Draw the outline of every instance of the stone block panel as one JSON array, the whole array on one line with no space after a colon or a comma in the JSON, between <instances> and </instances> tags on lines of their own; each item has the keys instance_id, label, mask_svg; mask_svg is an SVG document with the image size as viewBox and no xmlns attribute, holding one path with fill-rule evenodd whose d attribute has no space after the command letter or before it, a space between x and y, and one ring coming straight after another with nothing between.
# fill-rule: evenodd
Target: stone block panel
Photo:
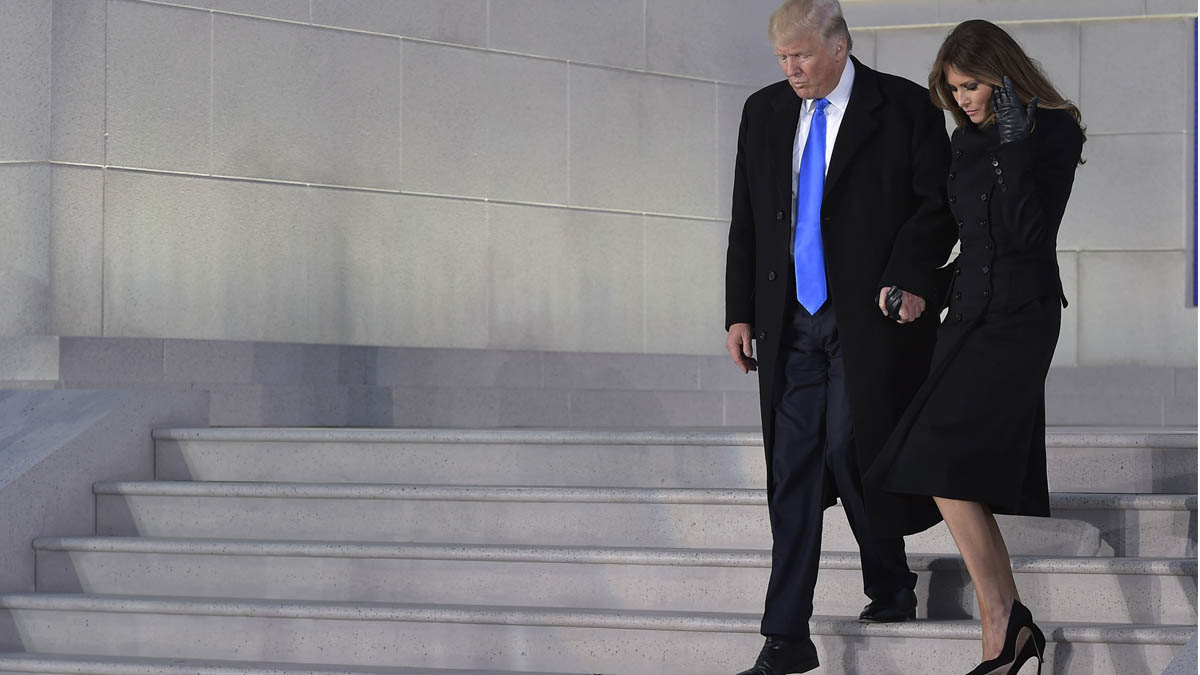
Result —
<instances>
[{"instance_id":1,"label":"stone block panel","mask_svg":"<svg viewBox=\"0 0 1200 675\"><path fill-rule=\"evenodd\" d=\"M401 45L394 39L216 14L213 26L213 171L218 174L393 189L399 186L400 82Z\"/></svg>"},{"instance_id":2,"label":"stone block panel","mask_svg":"<svg viewBox=\"0 0 1200 675\"><path fill-rule=\"evenodd\" d=\"M876 61L879 70L903 77L923 86L927 86L930 70L938 50L952 28L939 26L878 31L876 39Z\"/></svg>"},{"instance_id":3,"label":"stone block panel","mask_svg":"<svg viewBox=\"0 0 1200 675\"><path fill-rule=\"evenodd\" d=\"M641 217L618 214L489 204L490 245L488 326L490 347L504 349L567 351L633 352L642 350L644 334L643 238Z\"/></svg>"},{"instance_id":4,"label":"stone block panel","mask_svg":"<svg viewBox=\"0 0 1200 675\"><path fill-rule=\"evenodd\" d=\"M55 336L16 336L0 338L0 381L11 382L45 382L53 383L59 379L59 338Z\"/></svg>"},{"instance_id":5,"label":"stone block panel","mask_svg":"<svg viewBox=\"0 0 1200 675\"><path fill-rule=\"evenodd\" d=\"M1104 365L1195 366L1197 351L1197 317L1195 307L1191 306L1188 255L1182 252L1133 252L1103 253L1080 253L1079 288L1079 365Z\"/></svg>"},{"instance_id":6,"label":"stone block panel","mask_svg":"<svg viewBox=\"0 0 1200 675\"><path fill-rule=\"evenodd\" d=\"M99 164L104 163L106 26L107 3L72 0L54 0L53 13L51 99L51 158L55 160Z\"/></svg>"},{"instance_id":7,"label":"stone block panel","mask_svg":"<svg viewBox=\"0 0 1200 675\"><path fill-rule=\"evenodd\" d=\"M509 389L528 388L541 388L543 383L543 353L527 351L474 350L383 348L378 351L376 366L368 373L368 383L406 388L433 387L493 387Z\"/></svg>"},{"instance_id":8,"label":"stone block panel","mask_svg":"<svg viewBox=\"0 0 1200 675\"><path fill-rule=\"evenodd\" d=\"M648 69L655 72L684 75L760 87L781 78L779 69L773 54L773 47L767 36L768 19L779 3L774 0L748 0L732 3L721 0L646 0L646 46Z\"/></svg>"},{"instance_id":9,"label":"stone block panel","mask_svg":"<svg viewBox=\"0 0 1200 675\"><path fill-rule=\"evenodd\" d=\"M45 160L49 158L50 142L51 27L53 10L51 0L31 0L6 5L0 28L0 88L4 93L0 101L0 160L23 161Z\"/></svg>"},{"instance_id":10,"label":"stone block panel","mask_svg":"<svg viewBox=\"0 0 1200 675\"><path fill-rule=\"evenodd\" d=\"M317 24L466 45L487 46L487 0L312 0L312 21Z\"/></svg>"},{"instance_id":11,"label":"stone block panel","mask_svg":"<svg viewBox=\"0 0 1200 675\"><path fill-rule=\"evenodd\" d=\"M1081 41L1082 79L1081 107L1092 133L1185 132L1193 128L1195 118L1194 55L1194 18L1090 23L1083 24Z\"/></svg>"},{"instance_id":12,"label":"stone block panel","mask_svg":"<svg viewBox=\"0 0 1200 675\"><path fill-rule=\"evenodd\" d=\"M570 425L582 427L594 427L719 426L724 416L724 402L722 392L689 392L679 391L653 392L647 391L637 392L592 390L570 391Z\"/></svg>"},{"instance_id":13,"label":"stone block panel","mask_svg":"<svg viewBox=\"0 0 1200 675\"><path fill-rule=\"evenodd\" d=\"M310 0L189 0L184 4L191 4L219 11L301 22L307 22L310 18Z\"/></svg>"},{"instance_id":14,"label":"stone block panel","mask_svg":"<svg viewBox=\"0 0 1200 675\"><path fill-rule=\"evenodd\" d=\"M0 165L0 224L0 289L5 290L0 295L0 335L45 335L50 333L50 233L51 167L44 165L19 165Z\"/></svg>"},{"instance_id":15,"label":"stone block panel","mask_svg":"<svg viewBox=\"0 0 1200 675\"><path fill-rule=\"evenodd\" d=\"M397 388L393 390L393 415L396 426L407 426L476 428L497 427L561 427L570 425L568 398L560 391L490 388Z\"/></svg>"},{"instance_id":16,"label":"stone block panel","mask_svg":"<svg viewBox=\"0 0 1200 675\"><path fill-rule=\"evenodd\" d=\"M570 353L547 353L543 358L545 373L545 387L552 389L680 390L698 390L698 369L699 359L690 356L664 355Z\"/></svg>"},{"instance_id":17,"label":"stone block panel","mask_svg":"<svg viewBox=\"0 0 1200 675\"><path fill-rule=\"evenodd\" d=\"M1190 206L1186 204L1186 183L1192 179L1192 148L1188 147L1184 134L1128 134L1091 136L1083 146L1084 165L1077 167L1074 188L1060 229L1059 250L1182 250L1191 246ZM1085 108L1085 123L1089 122Z\"/></svg>"},{"instance_id":18,"label":"stone block panel","mask_svg":"<svg viewBox=\"0 0 1200 675\"><path fill-rule=\"evenodd\" d=\"M488 197L498 199L563 204L568 203L568 128L567 65L561 62L490 53L485 60L486 85L482 93L486 103L484 125L486 136L481 159L486 171ZM442 137L445 145L456 143L452 137Z\"/></svg>"},{"instance_id":19,"label":"stone block panel","mask_svg":"<svg viewBox=\"0 0 1200 675\"><path fill-rule=\"evenodd\" d=\"M571 200L576 205L671 214L713 217L717 202L713 192L716 173L715 163L717 98L714 84L591 67L570 66L570 144Z\"/></svg>"},{"instance_id":20,"label":"stone block panel","mask_svg":"<svg viewBox=\"0 0 1200 675\"><path fill-rule=\"evenodd\" d=\"M51 318L54 335L98 336L102 333L103 271L103 208L104 174L102 170L62 166L55 166L52 177L50 252L50 286Z\"/></svg>"},{"instance_id":21,"label":"stone block panel","mask_svg":"<svg viewBox=\"0 0 1200 675\"><path fill-rule=\"evenodd\" d=\"M207 173L210 167L211 105L210 87L212 20L210 13L184 8L114 0L108 5L106 129L108 136L108 164L127 167L164 169Z\"/></svg>"},{"instance_id":22,"label":"stone block panel","mask_svg":"<svg viewBox=\"0 0 1200 675\"><path fill-rule=\"evenodd\" d=\"M100 387L136 384L160 384L164 382L163 356L163 339L121 339L65 337L60 339L60 357L59 376L63 386L72 387L92 385Z\"/></svg>"},{"instance_id":23,"label":"stone block panel","mask_svg":"<svg viewBox=\"0 0 1200 675\"><path fill-rule=\"evenodd\" d=\"M556 0L491 0L489 21L490 47L494 49L541 55L585 63L638 68L645 68L644 21L645 2L641 0L577 0L567 3Z\"/></svg>"},{"instance_id":24,"label":"stone block panel","mask_svg":"<svg viewBox=\"0 0 1200 675\"><path fill-rule=\"evenodd\" d=\"M1063 97L1078 104L1080 99L1080 38L1081 24L1074 22L1026 23L1003 26L1005 30L1016 39L1028 56L1037 61L1051 82Z\"/></svg>"},{"instance_id":25,"label":"stone block panel","mask_svg":"<svg viewBox=\"0 0 1200 675\"><path fill-rule=\"evenodd\" d=\"M334 190L316 190L313 199L314 230L305 252L312 257L312 270L304 284L314 342L422 347L482 348L488 345L488 228L486 207L482 203L450 199L375 194Z\"/></svg>"},{"instance_id":26,"label":"stone block panel","mask_svg":"<svg viewBox=\"0 0 1200 675\"><path fill-rule=\"evenodd\" d=\"M724 274L729 225L724 221L703 221L646 217L645 222L646 351L654 353L725 354L724 305Z\"/></svg>"},{"instance_id":27,"label":"stone block panel","mask_svg":"<svg viewBox=\"0 0 1200 675\"><path fill-rule=\"evenodd\" d=\"M403 186L411 191L493 197L497 199L560 203L567 201L567 65L560 62L425 43L404 43Z\"/></svg>"}]
</instances>

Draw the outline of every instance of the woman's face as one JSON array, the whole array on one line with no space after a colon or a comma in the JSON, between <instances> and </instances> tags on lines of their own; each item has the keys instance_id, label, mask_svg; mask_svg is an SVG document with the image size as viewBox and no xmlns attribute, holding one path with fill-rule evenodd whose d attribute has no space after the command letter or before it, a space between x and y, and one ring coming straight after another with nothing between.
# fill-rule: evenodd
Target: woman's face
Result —
<instances>
[{"instance_id":1,"label":"woman's face","mask_svg":"<svg viewBox=\"0 0 1200 675\"><path fill-rule=\"evenodd\" d=\"M945 72L945 78L951 94L955 101L973 123L979 124L986 120L991 113L993 87L983 83L975 77L963 73L952 66L947 66Z\"/></svg>"}]
</instances>

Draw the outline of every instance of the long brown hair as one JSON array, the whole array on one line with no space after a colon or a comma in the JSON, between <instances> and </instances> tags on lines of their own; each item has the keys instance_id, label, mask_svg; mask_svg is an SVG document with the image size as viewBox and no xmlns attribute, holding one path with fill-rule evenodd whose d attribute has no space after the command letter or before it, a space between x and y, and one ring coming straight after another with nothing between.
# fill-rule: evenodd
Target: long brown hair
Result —
<instances>
[{"instance_id":1,"label":"long brown hair","mask_svg":"<svg viewBox=\"0 0 1200 675\"><path fill-rule=\"evenodd\" d=\"M938 107L950 111L959 127L968 126L969 120L955 100L946 79L946 68L951 67L994 88L1002 86L1004 76L1008 76L1012 81L1019 98L1026 102L1038 96L1038 109L1067 110L1084 131L1080 111L1076 105L1062 96L1050 82L1038 63L1027 55L1016 41L1005 31L991 22L977 19L960 23L945 39L932 66L928 79L931 98ZM994 122L994 112L981 124L985 126Z\"/></svg>"}]
</instances>

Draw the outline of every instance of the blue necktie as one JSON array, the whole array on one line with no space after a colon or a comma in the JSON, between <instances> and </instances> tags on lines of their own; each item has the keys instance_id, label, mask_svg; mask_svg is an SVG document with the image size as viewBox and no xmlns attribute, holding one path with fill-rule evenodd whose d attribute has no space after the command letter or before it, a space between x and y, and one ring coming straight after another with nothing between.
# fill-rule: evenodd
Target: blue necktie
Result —
<instances>
[{"instance_id":1,"label":"blue necktie","mask_svg":"<svg viewBox=\"0 0 1200 675\"><path fill-rule=\"evenodd\" d=\"M801 305L811 314L816 314L828 298L821 230L821 206L825 176L826 121L825 110L830 102L823 98L815 101L816 105L799 167L796 190L797 195L794 249L794 258L797 298Z\"/></svg>"}]
</instances>

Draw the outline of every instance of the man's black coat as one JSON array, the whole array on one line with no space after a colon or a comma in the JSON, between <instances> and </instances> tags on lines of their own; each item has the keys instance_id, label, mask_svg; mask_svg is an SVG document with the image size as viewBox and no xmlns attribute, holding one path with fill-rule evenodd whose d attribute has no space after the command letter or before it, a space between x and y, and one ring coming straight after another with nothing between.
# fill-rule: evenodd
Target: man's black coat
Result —
<instances>
[{"instance_id":1,"label":"man's black coat","mask_svg":"<svg viewBox=\"0 0 1200 675\"><path fill-rule=\"evenodd\" d=\"M957 233L944 199L951 153L942 112L933 106L927 90L907 80L869 69L855 59L855 80L829 163L822 206L822 231L830 300L836 317L844 358L860 469L868 467L927 373L942 297L938 297L935 270L944 264ZM726 275L726 329L734 323L751 323L758 360L761 408L767 457L768 492L774 492L771 475L777 359L791 276L791 239L792 151L802 101L784 80L751 94L744 107L738 142ZM882 316L876 301L881 287L896 285L925 299L927 312L915 323L900 325ZM835 495L831 488L826 492L829 503Z\"/></svg>"}]
</instances>

